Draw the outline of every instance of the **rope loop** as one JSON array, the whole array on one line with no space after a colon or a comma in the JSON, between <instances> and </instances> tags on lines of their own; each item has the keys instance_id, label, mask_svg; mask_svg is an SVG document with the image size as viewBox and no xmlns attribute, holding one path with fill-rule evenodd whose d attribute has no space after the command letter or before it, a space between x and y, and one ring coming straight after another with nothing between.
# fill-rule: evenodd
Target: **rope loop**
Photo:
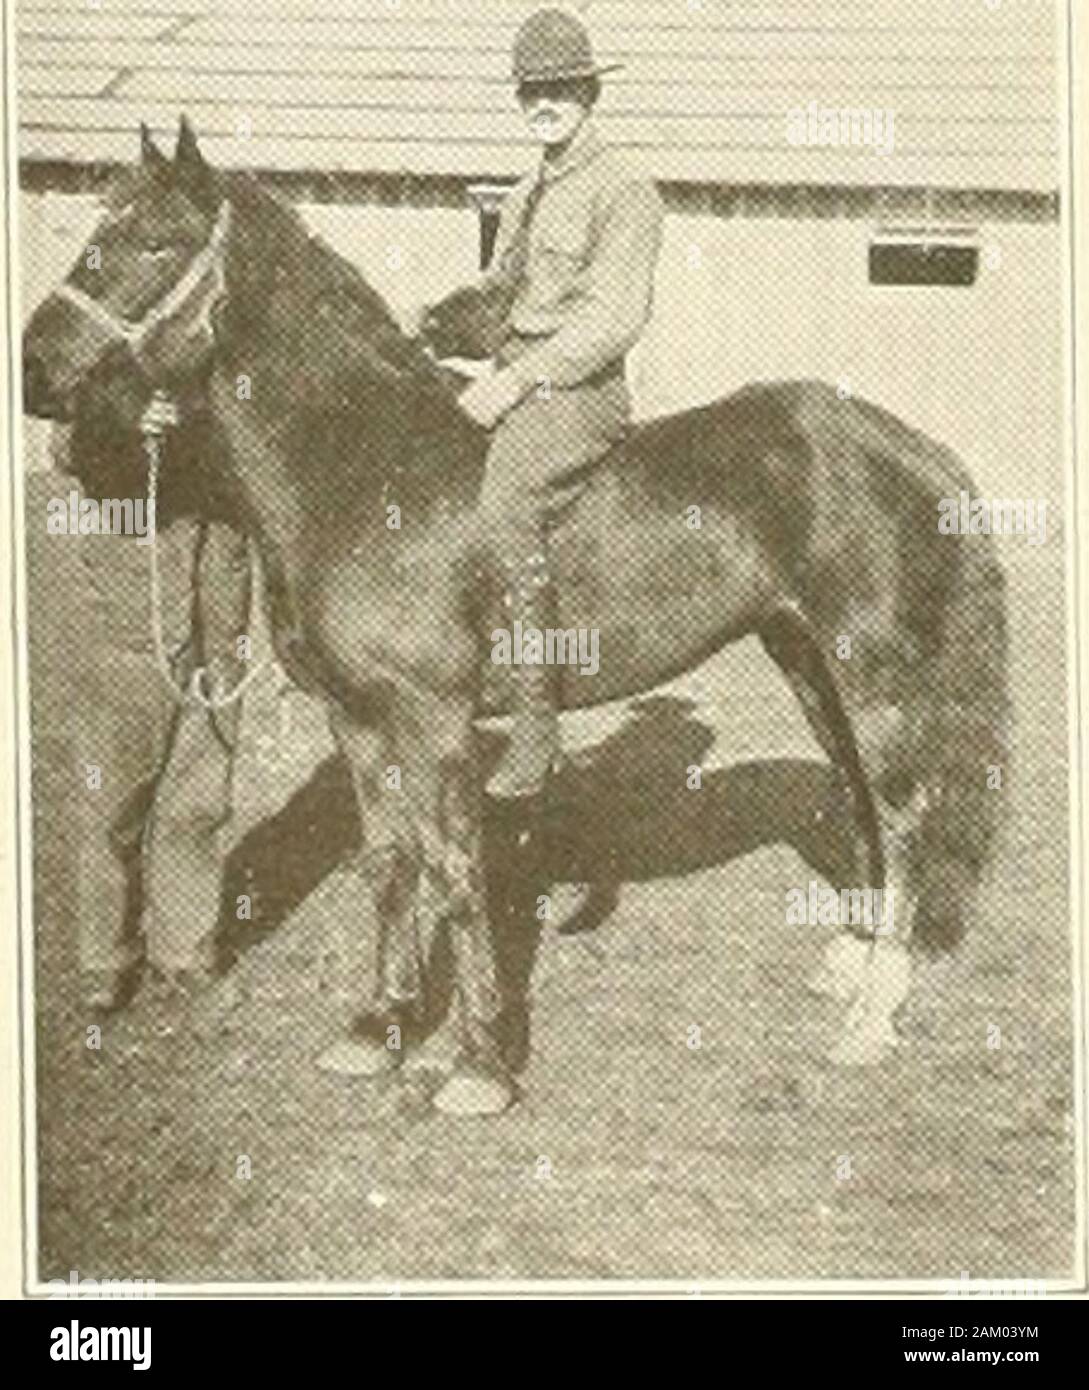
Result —
<instances>
[{"instance_id":1,"label":"rope loop","mask_svg":"<svg viewBox=\"0 0 1089 1390\"><path fill-rule=\"evenodd\" d=\"M225 695L219 693L223 683L205 693L209 672L207 666L198 666L193 672L186 690L175 683L163 636L161 585L155 517L165 432L180 423L176 403L164 392L156 390L141 420L141 430L148 462L148 483L147 492L148 514L151 519L151 543L149 547L149 579L152 638L157 667L174 701L182 707L200 706L212 712L235 704L268 663L264 659L251 669L235 687Z\"/></svg>"}]
</instances>

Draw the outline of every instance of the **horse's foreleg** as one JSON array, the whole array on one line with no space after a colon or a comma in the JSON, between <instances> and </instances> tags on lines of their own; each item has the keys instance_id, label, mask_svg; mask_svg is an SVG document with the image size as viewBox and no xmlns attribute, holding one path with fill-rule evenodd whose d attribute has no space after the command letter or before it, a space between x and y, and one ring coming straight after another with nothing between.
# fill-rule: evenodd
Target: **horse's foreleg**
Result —
<instances>
[{"instance_id":1,"label":"horse's foreleg","mask_svg":"<svg viewBox=\"0 0 1089 1390\"><path fill-rule=\"evenodd\" d=\"M434 1097L435 1107L446 1113L462 1115L498 1114L513 1100L513 1088L502 1052L500 1033L501 1004L494 944L485 893L482 854L483 807L478 758L474 758L470 708L455 710L447 703L437 725L432 724L433 767L439 770L439 823L442 839L442 870L447 892L454 963L454 1001L460 1048L451 1077Z\"/></svg>"},{"instance_id":2,"label":"horse's foreleg","mask_svg":"<svg viewBox=\"0 0 1089 1390\"><path fill-rule=\"evenodd\" d=\"M336 709L330 713L330 728L349 769L363 834L358 866L371 903L370 921L338 922L336 933L342 982L340 991L355 1016L352 1035L336 1042L319 1057L320 1069L350 1075L377 1075L392 1068L404 1053L405 1033L423 1011L423 993L419 954L406 876L410 858L410 833L396 789L389 786L389 769L393 764L393 746L386 728L358 724ZM365 1001L363 1013L358 1013L360 1001Z\"/></svg>"},{"instance_id":3,"label":"horse's foreleg","mask_svg":"<svg viewBox=\"0 0 1089 1390\"><path fill-rule=\"evenodd\" d=\"M425 984L426 1014L402 1056L405 1071L448 1074L454 1069L459 1043L455 1022L450 1018L451 994L448 921L451 911L451 889L447 873L447 844L443 826L443 792L444 768L451 729L457 729L460 721L455 702L433 700L414 691L400 693L396 705L396 740L400 752L401 806L408 825L412 859L406 879L415 948Z\"/></svg>"}]
</instances>

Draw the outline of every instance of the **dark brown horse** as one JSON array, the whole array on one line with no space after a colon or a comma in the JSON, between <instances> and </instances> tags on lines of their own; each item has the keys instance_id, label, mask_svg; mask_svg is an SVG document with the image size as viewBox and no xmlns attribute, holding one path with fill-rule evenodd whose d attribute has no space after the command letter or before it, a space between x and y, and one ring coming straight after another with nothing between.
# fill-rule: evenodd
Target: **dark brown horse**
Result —
<instances>
[{"instance_id":1,"label":"dark brown horse","mask_svg":"<svg viewBox=\"0 0 1089 1390\"><path fill-rule=\"evenodd\" d=\"M223 436L225 464L200 478L195 494L253 535L262 556L277 653L292 678L330 701L337 740L352 772L363 830L362 865L381 921L363 1025L333 1064L364 1072L411 1052L435 1020L425 1003L430 943L441 923L452 941L462 1056L435 1103L458 1113L499 1110L513 1094L499 1032L503 1001L484 889L482 758L473 721L505 706L504 674L487 663L488 634L503 624L500 589L475 512L488 439L459 412L448 375L398 329L379 296L255 178L212 171L184 120L172 162L144 134L141 164L119 176L95 237L102 268L80 265L34 315L24 335L25 409L37 415L93 418L102 430L131 430L153 389L197 394ZM747 634L757 634L791 685L822 748L840 773L857 830L856 884L895 891L895 930L846 936L857 956L832 955L849 1008L841 1055L868 1060L893 1041L891 1015L907 992L908 945L951 949L961 932L992 844L997 800L987 789L988 769L1006 759L1006 626L1003 576L984 542L939 534L937 500L972 486L954 455L879 408L812 381L752 385L712 405L642 425L595 469L552 537L559 627L600 632L600 671L590 679L561 668L557 693L567 709L649 691Z\"/></svg>"}]
</instances>

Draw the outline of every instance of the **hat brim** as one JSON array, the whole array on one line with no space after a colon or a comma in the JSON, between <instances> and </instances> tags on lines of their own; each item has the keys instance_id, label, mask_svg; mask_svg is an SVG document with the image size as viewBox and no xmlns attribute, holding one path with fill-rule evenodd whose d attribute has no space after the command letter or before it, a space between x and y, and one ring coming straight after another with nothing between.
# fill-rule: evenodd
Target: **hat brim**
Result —
<instances>
[{"instance_id":1,"label":"hat brim","mask_svg":"<svg viewBox=\"0 0 1089 1390\"><path fill-rule=\"evenodd\" d=\"M599 76L622 69L625 65L618 63L596 65L574 69L526 74L512 74L512 80L516 86L532 83L541 83L579 80Z\"/></svg>"}]
</instances>

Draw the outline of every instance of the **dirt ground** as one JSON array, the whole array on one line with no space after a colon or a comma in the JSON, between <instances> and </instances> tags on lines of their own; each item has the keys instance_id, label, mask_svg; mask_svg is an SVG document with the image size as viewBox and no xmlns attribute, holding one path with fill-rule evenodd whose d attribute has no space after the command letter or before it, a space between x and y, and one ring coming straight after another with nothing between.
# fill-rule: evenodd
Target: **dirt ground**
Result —
<instances>
[{"instance_id":1,"label":"dirt ground","mask_svg":"<svg viewBox=\"0 0 1089 1390\"><path fill-rule=\"evenodd\" d=\"M533 981L533 1049L519 1105L497 1120L455 1121L432 1112L423 1079L370 1083L320 1074L314 1056L343 1030L334 945L346 923L367 931L343 854L354 832L344 775L324 740L321 712L295 694L295 749L282 768L256 758L257 733L277 716L275 687L254 695L242 740L238 839L227 867L228 886L249 882L264 905L234 964L192 1025L165 1037L132 1010L105 1022L101 1051L86 1048L73 941L74 847L64 811L74 793L66 715L79 696L81 594L63 539L46 542L43 520L50 475L33 476L28 495L32 672L40 1276L144 1277L159 1281L376 1281L386 1288L416 1280L495 1278L714 1280L1067 1278L1074 1268L1074 1214L1067 768L1060 540L1036 549L1010 537L1013 684L1018 725L1004 839L969 935L956 958L918 969L896 1056L880 1070L834 1071L826 1060L844 1009L805 992L832 929L784 925L784 894L834 862L839 826L816 820L828 776L774 668L746 645L624 715L576 720L566 734L587 747L588 764L564 785L568 816L555 870L561 878L610 862L620 896L593 931L545 932ZM697 760L710 769L700 793L684 789L684 767ZM235 1176L241 1154L251 1158L252 1178ZM987 1047L989 1025L1001 1028L1001 1047Z\"/></svg>"}]
</instances>

